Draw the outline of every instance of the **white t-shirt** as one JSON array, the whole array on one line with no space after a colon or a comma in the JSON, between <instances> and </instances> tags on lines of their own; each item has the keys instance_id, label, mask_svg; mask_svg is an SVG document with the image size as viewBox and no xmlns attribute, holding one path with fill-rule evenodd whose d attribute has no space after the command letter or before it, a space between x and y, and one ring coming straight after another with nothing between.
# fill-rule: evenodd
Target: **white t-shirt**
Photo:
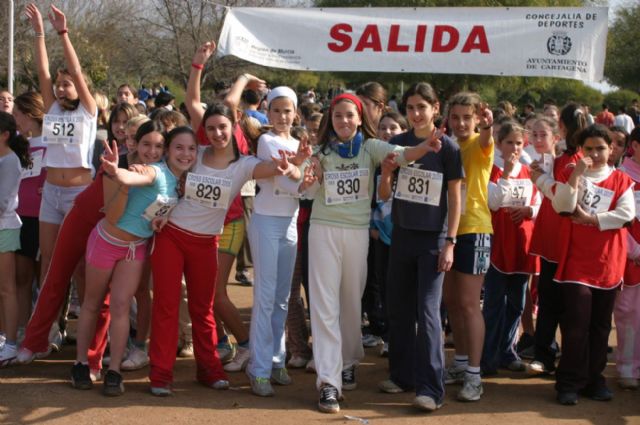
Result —
<instances>
[{"instance_id":1,"label":"white t-shirt","mask_svg":"<svg viewBox=\"0 0 640 425\"><path fill-rule=\"evenodd\" d=\"M21 178L22 168L18 157L12 150L8 154L0 157L0 230L7 229L13 229L20 228L22 223L16 211L18 204L18 195L19 183Z\"/></svg>"},{"instance_id":2,"label":"white t-shirt","mask_svg":"<svg viewBox=\"0 0 640 425\"><path fill-rule=\"evenodd\" d=\"M54 102L44 118L42 140L47 147L47 153L45 157L45 166L60 168L92 168L91 164L97 129L97 114L92 116L81 103L76 110L72 111L63 110L58 102Z\"/></svg>"},{"instance_id":3,"label":"white t-shirt","mask_svg":"<svg viewBox=\"0 0 640 425\"><path fill-rule=\"evenodd\" d=\"M298 197L299 199L298 189L300 181L293 180L286 176L276 176L270 178L257 180L260 191L257 195L254 202L254 212L263 215L274 216L291 217L296 214L299 204ZM280 157L279 150L283 150L296 153L299 145L299 141L293 138L285 139L270 132L261 135L258 143L257 156L260 160L271 161L273 157Z\"/></svg>"},{"instance_id":4,"label":"white t-shirt","mask_svg":"<svg viewBox=\"0 0 640 425\"><path fill-rule=\"evenodd\" d=\"M232 163L225 169L217 169L206 166L202 162L204 152L207 148L202 146L198 153L197 162L192 172L188 172L185 194L171 213L170 221L181 228L192 232L204 235L217 235L222 233L226 214L231 201L235 198L244 184L252 178L254 169L261 161L252 156L241 156L239 160ZM217 200L226 200L226 204L218 204Z\"/></svg>"}]
</instances>

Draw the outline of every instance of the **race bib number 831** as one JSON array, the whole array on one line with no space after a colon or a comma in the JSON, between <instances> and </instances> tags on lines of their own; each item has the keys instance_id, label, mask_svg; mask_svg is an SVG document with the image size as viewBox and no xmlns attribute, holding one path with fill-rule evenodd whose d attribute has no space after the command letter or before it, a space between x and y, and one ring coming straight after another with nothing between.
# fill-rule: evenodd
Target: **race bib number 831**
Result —
<instances>
[{"instance_id":1,"label":"race bib number 831","mask_svg":"<svg viewBox=\"0 0 640 425\"><path fill-rule=\"evenodd\" d=\"M402 167L399 172L398 177L395 198L412 202L436 206L440 205L441 194L443 181L443 174L436 172L409 167Z\"/></svg>"}]
</instances>

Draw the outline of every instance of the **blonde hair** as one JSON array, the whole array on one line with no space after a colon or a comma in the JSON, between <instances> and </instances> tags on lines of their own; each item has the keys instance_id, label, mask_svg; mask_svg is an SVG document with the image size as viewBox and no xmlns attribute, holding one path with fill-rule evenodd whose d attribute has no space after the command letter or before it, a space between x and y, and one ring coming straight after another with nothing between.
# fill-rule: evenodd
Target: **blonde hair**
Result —
<instances>
[{"instance_id":1,"label":"blonde hair","mask_svg":"<svg viewBox=\"0 0 640 425\"><path fill-rule=\"evenodd\" d=\"M126 128L128 129L139 126L144 123L151 120L147 116L143 115L138 115L129 119L126 124Z\"/></svg>"},{"instance_id":2,"label":"blonde hair","mask_svg":"<svg viewBox=\"0 0 640 425\"><path fill-rule=\"evenodd\" d=\"M97 124L100 127L106 127L108 123L109 119L109 101L108 97L104 94L100 92L95 92L94 97L98 111Z\"/></svg>"}]
</instances>

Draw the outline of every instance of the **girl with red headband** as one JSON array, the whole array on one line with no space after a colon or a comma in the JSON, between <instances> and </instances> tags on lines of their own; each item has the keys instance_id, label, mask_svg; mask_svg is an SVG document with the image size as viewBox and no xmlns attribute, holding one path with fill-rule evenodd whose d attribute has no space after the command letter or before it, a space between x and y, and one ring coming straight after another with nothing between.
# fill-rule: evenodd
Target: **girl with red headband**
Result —
<instances>
[{"instance_id":1,"label":"girl with red headband","mask_svg":"<svg viewBox=\"0 0 640 425\"><path fill-rule=\"evenodd\" d=\"M360 330L361 301L367 274L368 231L374 171L384 159L404 165L440 148L440 141L434 138L426 140L414 147L407 148L390 145L374 138L376 133L363 109L361 101L353 94L342 94L333 99L329 111L329 118L324 122L319 134L320 151L313 157L313 172L317 181L308 189L308 195L315 197L309 234L309 255L311 260L309 268L312 330L314 337L313 351L317 373L317 387L320 392L318 408L321 412L334 413L339 411L338 399L343 389L352 390L356 388L355 367L364 355ZM309 179L304 179L303 188L309 184Z\"/></svg>"}]
</instances>

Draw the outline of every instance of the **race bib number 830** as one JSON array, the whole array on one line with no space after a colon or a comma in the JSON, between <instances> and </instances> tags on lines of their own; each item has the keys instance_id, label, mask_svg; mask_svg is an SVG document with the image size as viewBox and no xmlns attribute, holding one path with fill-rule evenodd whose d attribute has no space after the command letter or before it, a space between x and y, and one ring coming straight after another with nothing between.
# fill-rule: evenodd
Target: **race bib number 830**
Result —
<instances>
[{"instance_id":1,"label":"race bib number 830","mask_svg":"<svg viewBox=\"0 0 640 425\"><path fill-rule=\"evenodd\" d=\"M357 169L348 171L329 171L324 173L325 199L326 205L333 205L346 203L350 203L369 198L369 169Z\"/></svg>"}]
</instances>

